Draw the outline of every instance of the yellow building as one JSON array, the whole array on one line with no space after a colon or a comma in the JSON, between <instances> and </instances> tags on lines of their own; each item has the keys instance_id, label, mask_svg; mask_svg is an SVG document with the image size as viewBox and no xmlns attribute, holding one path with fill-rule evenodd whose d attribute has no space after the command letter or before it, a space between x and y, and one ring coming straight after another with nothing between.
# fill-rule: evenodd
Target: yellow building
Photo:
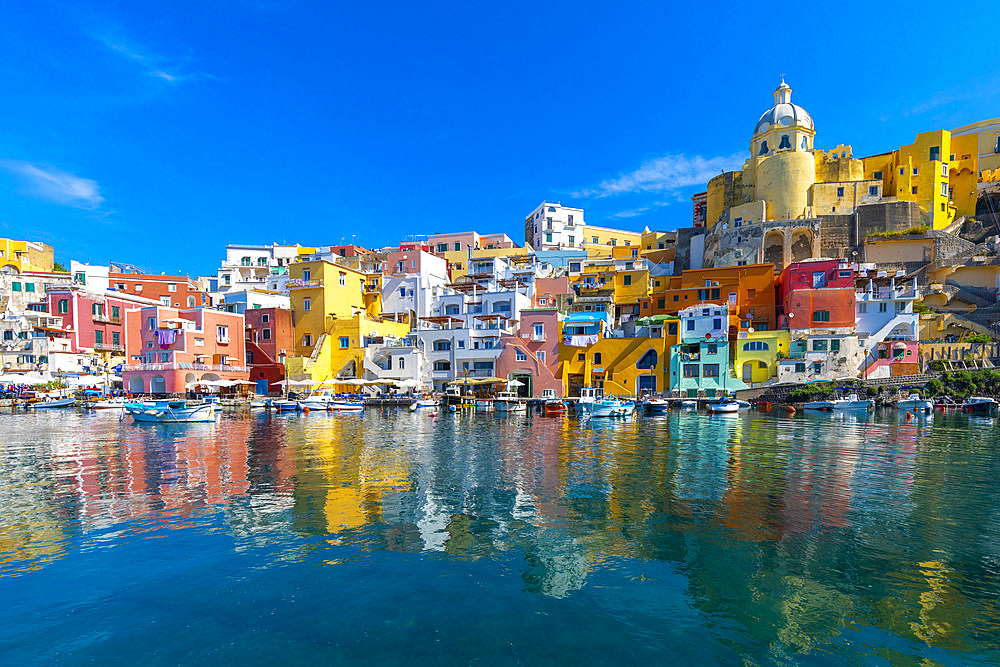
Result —
<instances>
[{"instance_id":1,"label":"yellow building","mask_svg":"<svg viewBox=\"0 0 1000 667\"><path fill-rule=\"evenodd\" d=\"M587 253L588 259L604 259L612 257L615 248L623 247L642 249L642 233L601 227L588 224L580 229L583 237L583 246Z\"/></svg>"},{"instance_id":2,"label":"yellow building","mask_svg":"<svg viewBox=\"0 0 1000 667\"><path fill-rule=\"evenodd\" d=\"M640 254L653 253L674 248L676 244L677 232L673 231L668 232L650 231L647 229L641 234L640 241Z\"/></svg>"},{"instance_id":3,"label":"yellow building","mask_svg":"<svg viewBox=\"0 0 1000 667\"><path fill-rule=\"evenodd\" d=\"M321 339L313 346L312 353L308 356L296 356L285 361L289 377L296 378L308 377L317 382L337 377L348 378L361 378L364 374L365 349L369 341L365 339L388 337L403 338L409 333L409 325L405 322L397 322L390 320L375 320L359 313L353 317L333 319Z\"/></svg>"},{"instance_id":4,"label":"yellow building","mask_svg":"<svg viewBox=\"0 0 1000 667\"><path fill-rule=\"evenodd\" d=\"M381 274L366 274L347 267L324 260L317 259L292 263L289 267L289 278L288 285L294 321L294 357L310 357L327 334L333 330L336 320L354 318L361 314L373 319L381 315Z\"/></svg>"},{"instance_id":5,"label":"yellow building","mask_svg":"<svg viewBox=\"0 0 1000 667\"><path fill-rule=\"evenodd\" d=\"M0 238L0 269L16 269L18 273L29 272L52 272L54 263L54 255L52 246L44 243L29 241L22 241L4 238Z\"/></svg>"},{"instance_id":6,"label":"yellow building","mask_svg":"<svg viewBox=\"0 0 1000 667\"><path fill-rule=\"evenodd\" d=\"M667 316L655 316L648 336L628 338L600 338L589 347L576 347L560 343L559 349L559 364L557 375L563 383L564 396L579 396L581 387L601 387L606 395L638 395L646 391L656 393L668 391L670 378L669 362L671 345L676 344L678 337L678 318Z\"/></svg>"},{"instance_id":7,"label":"yellow building","mask_svg":"<svg viewBox=\"0 0 1000 667\"><path fill-rule=\"evenodd\" d=\"M749 385L766 381L778 375L777 360L788 355L790 342L788 330L740 332L733 346L735 356L733 366L743 382Z\"/></svg>"}]
</instances>

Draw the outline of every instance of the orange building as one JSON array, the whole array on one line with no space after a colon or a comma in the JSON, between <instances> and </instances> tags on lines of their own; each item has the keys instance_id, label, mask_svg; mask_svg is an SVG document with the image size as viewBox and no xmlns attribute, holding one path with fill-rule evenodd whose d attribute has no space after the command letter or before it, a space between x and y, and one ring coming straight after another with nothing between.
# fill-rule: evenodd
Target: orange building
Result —
<instances>
[{"instance_id":1,"label":"orange building","mask_svg":"<svg viewBox=\"0 0 1000 667\"><path fill-rule=\"evenodd\" d=\"M109 288L122 292L158 301L165 306L176 308L194 308L208 305L208 298L206 293L198 290L197 286L193 280L185 276L173 276L148 274L117 273L113 272L108 274Z\"/></svg>"},{"instance_id":2,"label":"orange building","mask_svg":"<svg viewBox=\"0 0 1000 667\"><path fill-rule=\"evenodd\" d=\"M757 264L751 265L686 270L679 276L661 276L651 278L650 295L640 300L640 317L655 315L677 315L681 309L701 302L729 304L731 330L745 330L752 327L759 331L774 330L776 325L776 281L773 264Z\"/></svg>"}]
</instances>

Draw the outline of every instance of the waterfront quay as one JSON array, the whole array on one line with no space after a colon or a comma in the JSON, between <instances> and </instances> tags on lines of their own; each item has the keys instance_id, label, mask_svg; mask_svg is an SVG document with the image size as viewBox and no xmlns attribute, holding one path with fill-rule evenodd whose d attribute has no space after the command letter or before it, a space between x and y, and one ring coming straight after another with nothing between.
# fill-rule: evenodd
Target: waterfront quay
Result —
<instances>
[{"instance_id":1,"label":"waterfront quay","mask_svg":"<svg viewBox=\"0 0 1000 667\"><path fill-rule=\"evenodd\" d=\"M507 663L859 664L990 664L1000 659L996 604L1000 492L992 482L1000 472L1000 440L993 418L939 413L909 421L896 409L859 414L793 415L744 411L726 416L687 411L604 420L528 414L410 411L401 407L353 414L226 411L212 424L143 424L111 413L76 409L0 413L0 586L3 664L142 662L161 664L200 662Z\"/></svg>"}]
</instances>

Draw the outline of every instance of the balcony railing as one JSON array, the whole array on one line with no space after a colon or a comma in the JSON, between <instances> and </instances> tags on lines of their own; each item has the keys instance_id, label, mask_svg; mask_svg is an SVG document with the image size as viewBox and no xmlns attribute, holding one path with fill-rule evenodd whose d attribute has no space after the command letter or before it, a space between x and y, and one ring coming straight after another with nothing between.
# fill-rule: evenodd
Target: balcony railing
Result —
<instances>
[{"instance_id":1,"label":"balcony railing","mask_svg":"<svg viewBox=\"0 0 1000 667\"><path fill-rule=\"evenodd\" d=\"M123 371L162 371L185 370L201 371L230 372L236 373L249 372L250 368L247 366L225 365L194 363L174 362L169 362L165 363L150 363L128 364L123 367Z\"/></svg>"},{"instance_id":2,"label":"balcony railing","mask_svg":"<svg viewBox=\"0 0 1000 667\"><path fill-rule=\"evenodd\" d=\"M113 317L105 315L102 313L97 314L93 314L91 319L95 322L117 325L121 323L120 317Z\"/></svg>"},{"instance_id":3,"label":"balcony railing","mask_svg":"<svg viewBox=\"0 0 1000 667\"><path fill-rule=\"evenodd\" d=\"M95 342L94 349L98 350L120 352L124 349L122 345L113 343L101 342Z\"/></svg>"},{"instance_id":4,"label":"balcony railing","mask_svg":"<svg viewBox=\"0 0 1000 667\"><path fill-rule=\"evenodd\" d=\"M286 284L287 288L292 289L310 288L323 287L323 280L313 280L289 279Z\"/></svg>"}]
</instances>

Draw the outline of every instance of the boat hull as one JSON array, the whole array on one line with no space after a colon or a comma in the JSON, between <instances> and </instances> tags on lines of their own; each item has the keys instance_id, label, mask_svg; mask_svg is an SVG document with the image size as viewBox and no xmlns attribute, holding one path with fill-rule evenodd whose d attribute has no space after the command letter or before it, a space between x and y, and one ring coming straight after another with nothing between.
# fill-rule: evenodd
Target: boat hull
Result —
<instances>
[{"instance_id":1,"label":"boat hull","mask_svg":"<svg viewBox=\"0 0 1000 667\"><path fill-rule=\"evenodd\" d=\"M33 408L40 409L71 407L76 403L75 399L71 398L66 398L62 399L58 399L36 403L32 405Z\"/></svg>"},{"instance_id":2,"label":"boat hull","mask_svg":"<svg viewBox=\"0 0 1000 667\"><path fill-rule=\"evenodd\" d=\"M203 404L187 407L176 407L156 405L130 404L125 408L136 422L151 423L199 423L216 421L216 413L211 404Z\"/></svg>"}]
</instances>

